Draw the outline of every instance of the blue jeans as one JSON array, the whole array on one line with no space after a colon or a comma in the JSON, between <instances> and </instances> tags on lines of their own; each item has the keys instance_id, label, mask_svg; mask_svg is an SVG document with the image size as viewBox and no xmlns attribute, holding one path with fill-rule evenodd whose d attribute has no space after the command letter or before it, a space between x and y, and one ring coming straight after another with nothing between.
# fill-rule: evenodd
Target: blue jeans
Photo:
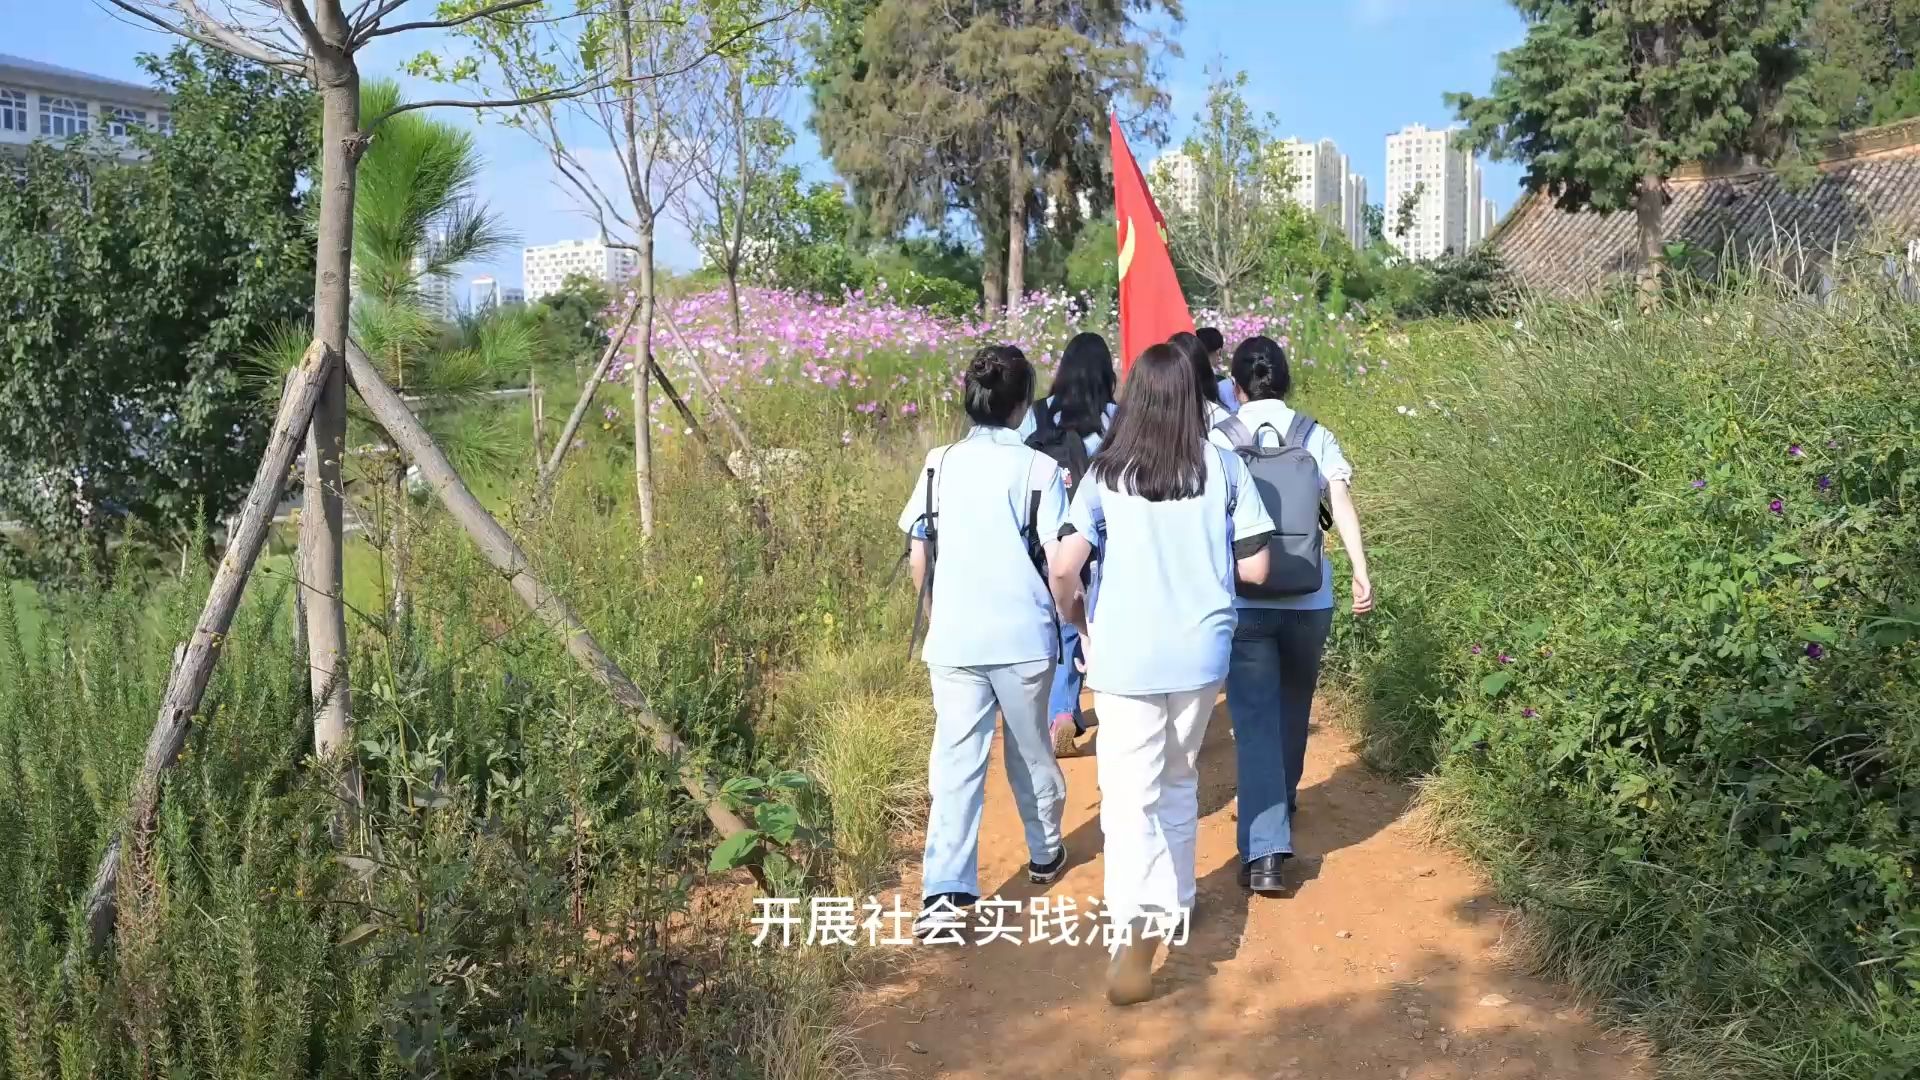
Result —
<instances>
[{"instance_id":1,"label":"blue jeans","mask_svg":"<svg viewBox=\"0 0 1920 1080\"><path fill-rule=\"evenodd\" d=\"M978 839L985 797L986 772L998 713L1005 721L1003 757L1008 779L1024 828L1030 862L1050 863L1061 851L1065 779L1052 751L1046 707L1054 666L1052 659L1024 663L962 668L929 665L936 720L929 765L930 808L923 862L923 898L945 893L980 895L978 876Z\"/></svg>"},{"instance_id":2,"label":"blue jeans","mask_svg":"<svg viewBox=\"0 0 1920 1080\"><path fill-rule=\"evenodd\" d=\"M1291 813L1304 763L1311 709L1321 661L1332 620L1332 608L1308 610L1260 608L1239 609L1226 686L1227 703L1233 726L1238 775L1238 849L1243 863L1275 853L1292 854Z\"/></svg>"},{"instance_id":3,"label":"blue jeans","mask_svg":"<svg viewBox=\"0 0 1920 1080\"><path fill-rule=\"evenodd\" d=\"M1048 706L1048 721L1063 715L1071 716L1077 733L1084 733L1086 727L1081 700L1084 673L1077 668L1075 661L1082 658L1077 629L1069 622L1063 620L1060 625L1060 660L1054 671Z\"/></svg>"}]
</instances>

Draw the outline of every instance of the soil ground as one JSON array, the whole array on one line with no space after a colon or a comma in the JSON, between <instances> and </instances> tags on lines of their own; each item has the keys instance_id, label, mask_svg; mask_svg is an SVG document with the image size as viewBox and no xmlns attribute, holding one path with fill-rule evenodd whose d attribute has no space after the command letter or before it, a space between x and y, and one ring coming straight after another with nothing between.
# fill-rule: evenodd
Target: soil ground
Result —
<instances>
[{"instance_id":1,"label":"soil ground","mask_svg":"<svg viewBox=\"0 0 1920 1080\"><path fill-rule=\"evenodd\" d=\"M906 961L860 997L857 1015L869 1053L911 1077L1249 1078L1275 1080L1359 1077L1422 1080L1615 1080L1653 1076L1653 1068L1629 1040L1596 1027L1564 990L1514 973L1499 961L1504 914L1460 857L1426 842L1408 816L1411 791L1370 771L1334 725L1316 724L1301 789L1290 897L1253 897L1236 884L1234 750L1224 707L1218 707L1202 754L1197 902L1186 945L1159 951L1153 1000L1126 1009L1105 1002L1103 949L1001 940L984 945L899 947ZM981 881L986 895L1022 901L1043 894L1086 901L1104 891L1094 752L1097 728L1078 757L1067 760L1069 873L1051 888L1028 885L1021 829L996 752L981 839ZM919 886L912 867L901 892L914 905Z\"/></svg>"}]
</instances>

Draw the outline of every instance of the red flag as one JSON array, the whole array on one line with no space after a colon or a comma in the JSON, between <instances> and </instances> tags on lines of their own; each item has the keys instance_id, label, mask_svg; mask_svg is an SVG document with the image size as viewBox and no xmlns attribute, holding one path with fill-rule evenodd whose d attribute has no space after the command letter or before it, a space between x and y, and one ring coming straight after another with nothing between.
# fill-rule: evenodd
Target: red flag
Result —
<instances>
[{"instance_id":1,"label":"red flag","mask_svg":"<svg viewBox=\"0 0 1920 1080\"><path fill-rule=\"evenodd\" d=\"M1116 118L1110 114L1110 123L1118 245L1119 307L1123 375L1144 348L1163 342L1179 331L1194 331L1194 323L1172 264L1166 238L1166 223L1129 148Z\"/></svg>"}]
</instances>

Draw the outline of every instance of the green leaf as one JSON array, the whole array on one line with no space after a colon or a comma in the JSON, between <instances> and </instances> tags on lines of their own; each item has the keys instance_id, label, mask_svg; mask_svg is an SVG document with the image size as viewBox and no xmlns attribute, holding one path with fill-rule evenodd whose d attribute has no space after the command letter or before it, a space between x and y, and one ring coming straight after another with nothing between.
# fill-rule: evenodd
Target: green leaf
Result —
<instances>
[{"instance_id":1,"label":"green leaf","mask_svg":"<svg viewBox=\"0 0 1920 1080\"><path fill-rule=\"evenodd\" d=\"M783 844L790 843L799 824L799 814L793 806L783 803L770 803L760 808L756 814L756 823L759 829L776 841Z\"/></svg>"},{"instance_id":2,"label":"green leaf","mask_svg":"<svg viewBox=\"0 0 1920 1080\"><path fill-rule=\"evenodd\" d=\"M1804 558L1789 552L1774 552L1771 557L1775 564L1781 566L1792 566L1801 564L1805 562Z\"/></svg>"},{"instance_id":3,"label":"green leaf","mask_svg":"<svg viewBox=\"0 0 1920 1080\"><path fill-rule=\"evenodd\" d=\"M1499 671L1490 674L1482 679L1480 686L1482 693L1488 697L1497 697L1511 682L1512 674L1507 671Z\"/></svg>"},{"instance_id":4,"label":"green leaf","mask_svg":"<svg viewBox=\"0 0 1920 1080\"><path fill-rule=\"evenodd\" d=\"M349 947L364 941L380 931L381 927L377 923L367 922L359 925L342 936L338 943L339 947Z\"/></svg>"},{"instance_id":5,"label":"green leaf","mask_svg":"<svg viewBox=\"0 0 1920 1080\"><path fill-rule=\"evenodd\" d=\"M810 787L814 784L812 778L801 772L790 770L786 770L774 775L770 781L773 786L789 790L802 790Z\"/></svg>"},{"instance_id":6,"label":"green leaf","mask_svg":"<svg viewBox=\"0 0 1920 1080\"><path fill-rule=\"evenodd\" d=\"M1828 644L1834 643L1837 637L1836 633L1832 628L1822 624L1810 624L1802 629L1802 636L1808 640Z\"/></svg>"},{"instance_id":7,"label":"green leaf","mask_svg":"<svg viewBox=\"0 0 1920 1080\"><path fill-rule=\"evenodd\" d=\"M761 833L754 829L746 829L724 840L714 851L709 863L709 871L717 873L727 871L748 864L762 837Z\"/></svg>"}]
</instances>

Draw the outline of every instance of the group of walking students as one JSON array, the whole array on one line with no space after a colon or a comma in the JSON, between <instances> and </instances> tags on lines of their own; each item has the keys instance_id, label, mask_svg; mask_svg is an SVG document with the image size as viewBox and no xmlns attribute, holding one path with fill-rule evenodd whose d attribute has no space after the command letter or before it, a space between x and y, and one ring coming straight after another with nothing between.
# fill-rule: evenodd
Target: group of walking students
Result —
<instances>
[{"instance_id":1,"label":"group of walking students","mask_svg":"<svg viewBox=\"0 0 1920 1080\"><path fill-rule=\"evenodd\" d=\"M1082 333L1066 347L1048 394L1036 402L1034 368L1016 346L984 346L963 373L967 436L930 452L900 521L926 617L925 649L935 714L918 938L951 939L979 898L978 843L996 716L1005 720L1005 770L1024 825L1030 882L1051 885L1069 864L1062 829L1066 782L1058 761L1095 722L1111 1003L1128 1005L1148 999L1159 928L1187 919L1196 901L1197 758L1223 682L1237 757L1239 882L1256 895L1283 895L1314 691L1333 612L1332 570L1323 550L1324 529L1334 527L1351 562L1353 612L1371 610L1371 585L1350 489L1351 468L1333 434L1287 404L1291 381L1285 348L1260 335L1239 343L1221 377L1222 336L1210 327L1143 350L1119 387L1109 346L1098 334ZM1093 693L1093 716L1081 712L1082 681Z\"/></svg>"}]
</instances>

